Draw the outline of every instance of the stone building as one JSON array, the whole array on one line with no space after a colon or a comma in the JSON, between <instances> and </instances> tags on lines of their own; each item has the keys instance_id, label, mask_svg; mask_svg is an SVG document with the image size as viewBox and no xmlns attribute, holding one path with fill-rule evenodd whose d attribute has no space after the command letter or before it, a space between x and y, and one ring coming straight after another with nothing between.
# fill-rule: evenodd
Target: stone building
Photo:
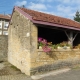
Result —
<instances>
[{"instance_id":1,"label":"stone building","mask_svg":"<svg viewBox=\"0 0 80 80\"><path fill-rule=\"evenodd\" d=\"M41 37L48 40L48 41L54 43L52 44L57 44L63 41L67 41L70 46L72 47L78 45L80 42L80 23L73 21L73 20L60 17L49 14L44 13L19 7L14 7L13 12L9 26L8 31L9 31L8 42L8 61L12 64L18 68L27 75L32 75L44 72L47 72L56 69L62 68L68 66L69 66L80 63L80 51L76 49L53 49L51 52L51 54L46 54L42 49L38 49L38 37Z\"/></svg>"},{"instance_id":2,"label":"stone building","mask_svg":"<svg viewBox=\"0 0 80 80\"><path fill-rule=\"evenodd\" d=\"M8 28L7 30L8 26L10 19L10 15L6 15L0 14L0 61L5 60L7 59L8 45Z\"/></svg>"},{"instance_id":3,"label":"stone building","mask_svg":"<svg viewBox=\"0 0 80 80\"><path fill-rule=\"evenodd\" d=\"M7 28L9 24L10 18L11 16L10 15L6 15L0 14L0 35L8 35L8 29Z\"/></svg>"}]
</instances>

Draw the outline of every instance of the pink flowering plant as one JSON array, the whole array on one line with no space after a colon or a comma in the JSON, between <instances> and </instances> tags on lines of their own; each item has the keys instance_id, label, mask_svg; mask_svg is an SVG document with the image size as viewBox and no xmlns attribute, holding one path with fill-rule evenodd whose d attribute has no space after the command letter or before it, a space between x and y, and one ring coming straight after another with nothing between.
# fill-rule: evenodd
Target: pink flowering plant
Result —
<instances>
[{"instance_id":1,"label":"pink flowering plant","mask_svg":"<svg viewBox=\"0 0 80 80\"><path fill-rule=\"evenodd\" d=\"M38 40L38 46L45 46L47 44L47 40L39 37Z\"/></svg>"},{"instance_id":2,"label":"pink flowering plant","mask_svg":"<svg viewBox=\"0 0 80 80\"><path fill-rule=\"evenodd\" d=\"M48 43L46 39L39 37L38 40L38 47L41 46L44 52L48 53L51 52L51 47L49 46L53 44L52 43Z\"/></svg>"},{"instance_id":3,"label":"pink flowering plant","mask_svg":"<svg viewBox=\"0 0 80 80\"><path fill-rule=\"evenodd\" d=\"M39 37L38 40L38 49L40 46L43 50L45 52L49 54L50 54L53 49L58 49L58 47L63 47L61 48L66 49L68 45L69 46L71 46L67 43L69 42L64 41L58 44L54 44L53 46L52 42L48 42L46 39Z\"/></svg>"}]
</instances>

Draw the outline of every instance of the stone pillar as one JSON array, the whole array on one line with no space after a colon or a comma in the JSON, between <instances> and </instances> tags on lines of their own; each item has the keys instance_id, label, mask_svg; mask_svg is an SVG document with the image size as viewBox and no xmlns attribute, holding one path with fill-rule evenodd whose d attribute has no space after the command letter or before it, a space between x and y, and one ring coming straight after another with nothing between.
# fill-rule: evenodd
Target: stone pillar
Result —
<instances>
[{"instance_id":1,"label":"stone pillar","mask_svg":"<svg viewBox=\"0 0 80 80\"><path fill-rule=\"evenodd\" d=\"M31 64L30 62L31 65L30 70L30 74L31 76L33 72L34 74L34 72L33 68L37 66L34 65L38 64L36 62L36 58L38 57L37 46L38 33L38 27L32 23L31 24L31 30L30 43L30 47L31 45L30 50L30 58Z\"/></svg>"}]
</instances>

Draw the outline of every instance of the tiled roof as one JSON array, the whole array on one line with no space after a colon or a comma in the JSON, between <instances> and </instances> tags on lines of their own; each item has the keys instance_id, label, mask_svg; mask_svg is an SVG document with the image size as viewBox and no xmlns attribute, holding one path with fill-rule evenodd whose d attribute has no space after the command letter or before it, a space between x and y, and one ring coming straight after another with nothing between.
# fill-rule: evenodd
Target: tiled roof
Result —
<instances>
[{"instance_id":1,"label":"tiled roof","mask_svg":"<svg viewBox=\"0 0 80 80\"><path fill-rule=\"evenodd\" d=\"M56 16L54 15L44 13L32 10L24 8L18 7L20 9L25 12L31 16L33 20L45 22L57 24L66 26L73 27L80 28L80 23L72 20L70 19L65 18Z\"/></svg>"},{"instance_id":2,"label":"tiled roof","mask_svg":"<svg viewBox=\"0 0 80 80\"><path fill-rule=\"evenodd\" d=\"M5 19L10 20L10 16L6 15L0 14L0 19Z\"/></svg>"}]
</instances>

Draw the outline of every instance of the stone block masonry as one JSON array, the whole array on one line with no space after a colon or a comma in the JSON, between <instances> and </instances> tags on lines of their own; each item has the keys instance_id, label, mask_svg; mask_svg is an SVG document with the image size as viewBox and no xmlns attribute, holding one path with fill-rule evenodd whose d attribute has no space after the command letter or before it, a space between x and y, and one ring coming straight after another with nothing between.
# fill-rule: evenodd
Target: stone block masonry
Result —
<instances>
[{"instance_id":1,"label":"stone block masonry","mask_svg":"<svg viewBox=\"0 0 80 80\"><path fill-rule=\"evenodd\" d=\"M12 21L8 29L9 33L8 40L9 38L8 42L9 46L8 47L8 61L12 64L18 68L24 73L28 75L30 75L30 65L31 67L30 62L30 20L27 19L22 15L16 11L15 11L12 18ZM15 20L16 18L16 22Z\"/></svg>"},{"instance_id":2,"label":"stone block masonry","mask_svg":"<svg viewBox=\"0 0 80 80\"><path fill-rule=\"evenodd\" d=\"M2 61L7 59L8 47L8 36L6 35L0 35L0 61Z\"/></svg>"},{"instance_id":3,"label":"stone block masonry","mask_svg":"<svg viewBox=\"0 0 80 80\"><path fill-rule=\"evenodd\" d=\"M68 50L63 50L65 49L61 50L56 50L52 51L50 55L48 54L47 54L41 50L38 50L37 57L34 55L35 59L33 57L31 63L32 67L31 65L32 68L31 69L31 75L33 75L47 72L58 69L62 68L60 69L67 67L71 67L75 65L80 64L80 50L74 49L76 50L70 50L72 49Z\"/></svg>"}]
</instances>

